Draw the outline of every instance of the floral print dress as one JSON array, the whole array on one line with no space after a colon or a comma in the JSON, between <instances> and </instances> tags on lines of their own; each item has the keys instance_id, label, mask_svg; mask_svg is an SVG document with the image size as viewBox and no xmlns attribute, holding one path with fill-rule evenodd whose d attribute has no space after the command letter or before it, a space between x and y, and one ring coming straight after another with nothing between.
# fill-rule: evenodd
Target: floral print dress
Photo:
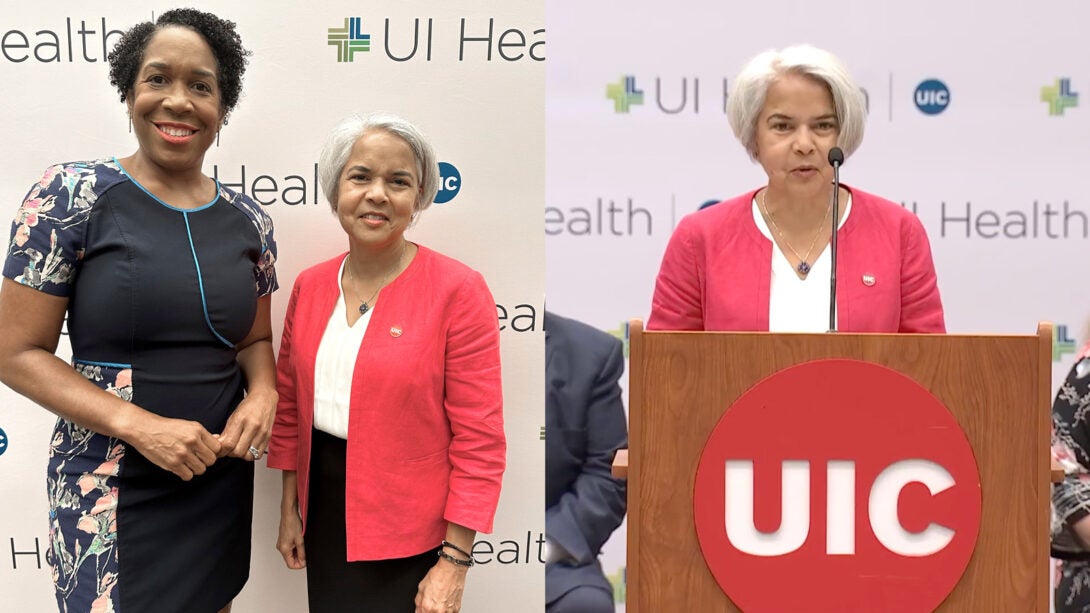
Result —
<instances>
[{"instance_id":1,"label":"floral print dress","mask_svg":"<svg viewBox=\"0 0 1090 613\"><path fill-rule=\"evenodd\" d=\"M1057 561L1057 567L1054 605L1056 613L1090 613L1090 545L1076 535L1073 526L1090 515L1090 342L1080 350L1073 367L1054 400L1052 413L1053 425L1052 454L1064 468L1066 476L1064 482L1053 486L1051 554Z\"/></svg>"},{"instance_id":2,"label":"floral print dress","mask_svg":"<svg viewBox=\"0 0 1090 613\"><path fill-rule=\"evenodd\" d=\"M244 380L236 359L236 346L253 326L258 298L277 289L272 221L252 200L220 186L213 201L193 209L179 209L159 200L127 174L116 159L53 165L31 188L15 218L3 271L6 278L40 291L68 299L67 325L75 369L104 391L162 416L196 421L217 434L244 395ZM187 482L156 466L127 444L59 418L50 443L47 482L50 539L48 553L60 612L215 612L237 595L248 577L254 464L231 458L219 459L206 473Z\"/></svg>"}]
</instances>

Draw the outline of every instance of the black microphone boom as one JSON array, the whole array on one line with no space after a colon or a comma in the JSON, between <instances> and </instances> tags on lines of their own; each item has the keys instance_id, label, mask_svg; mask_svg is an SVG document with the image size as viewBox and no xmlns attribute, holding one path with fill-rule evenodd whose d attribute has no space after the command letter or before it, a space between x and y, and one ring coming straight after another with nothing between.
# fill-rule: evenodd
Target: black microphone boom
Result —
<instances>
[{"instance_id":1,"label":"black microphone boom","mask_svg":"<svg viewBox=\"0 0 1090 613\"><path fill-rule=\"evenodd\" d=\"M837 266L837 240L839 220L839 189L840 185L839 174L840 167L844 162L844 153L839 147L832 147L828 153L828 160L833 169L833 188L831 210L832 223L830 245L831 274L830 279L829 331L830 332L837 332L837 316L836 312L837 298L836 284Z\"/></svg>"}]
</instances>

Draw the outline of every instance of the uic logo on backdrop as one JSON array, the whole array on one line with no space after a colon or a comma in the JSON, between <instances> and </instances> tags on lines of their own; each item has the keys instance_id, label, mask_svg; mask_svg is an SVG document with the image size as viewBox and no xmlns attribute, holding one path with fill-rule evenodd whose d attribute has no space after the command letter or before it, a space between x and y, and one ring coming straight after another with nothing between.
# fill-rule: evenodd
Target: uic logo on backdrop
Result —
<instances>
[{"instance_id":1,"label":"uic logo on backdrop","mask_svg":"<svg viewBox=\"0 0 1090 613\"><path fill-rule=\"evenodd\" d=\"M923 113L929 115L936 115L941 113L948 107L950 100L950 93L948 88L942 81L935 79L928 79L920 83L917 87L914 93L914 102L917 108Z\"/></svg>"},{"instance_id":2,"label":"uic logo on backdrop","mask_svg":"<svg viewBox=\"0 0 1090 613\"><path fill-rule=\"evenodd\" d=\"M1073 108L1078 106L1078 93L1071 90L1070 78L1063 77L1055 79L1053 85L1043 86L1040 91L1040 100L1048 104L1050 116L1062 116L1067 108Z\"/></svg>"},{"instance_id":3,"label":"uic logo on backdrop","mask_svg":"<svg viewBox=\"0 0 1090 613\"><path fill-rule=\"evenodd\" d=\"M434 201L437 205L448 202L454 199L460 191L461 185L461 175L457 168L452 164L445 162L438 162L440 179L439 188Z\"/></svg>"},{"instance_id":4,"label":"uic logo on backdrop","mask_svg":"<svg viewBox=\"0 0 1090 613\"><path fill-rule=\"evenodd\" d=\"M8 439L6 434L3 429L0 429L0 455L2 455L7 451L8 447Z\"/></svg>"},{"instance_id":5,"label":"uic logo on backdrop","mask_svg":"<svg viewBox=\"0 0 1090 613\"><path fill-rule=\"evenodd\" d=\"M1068 326L1063 324L1057 324L1053 330L1053 353L1052 351L1053 363L1061 360L1065 354L1072 353L1076 350L1076 344L1074 339L1069 338L1068 333Z\"/></svg>"},{"instance_id":6,"label":"uic logo on backdrop","mask_svg":"<svg viewBox=\"0 0 1090 613\"><path fill-rule=\"evenodd\" d=\"M981 520L981 492L975 458L965 435L950 412L922 386L901 373L870 363L840 359L809 362L774 373L749 390L727 410L709 437L698 466L694 489L694 520L704 558L723 591L744 611L825 610L878 610L886 612L932 612L957 585L973 553ZM782 590L783 577L791 577L793 590Z\"/></svg>"}]
</instances>

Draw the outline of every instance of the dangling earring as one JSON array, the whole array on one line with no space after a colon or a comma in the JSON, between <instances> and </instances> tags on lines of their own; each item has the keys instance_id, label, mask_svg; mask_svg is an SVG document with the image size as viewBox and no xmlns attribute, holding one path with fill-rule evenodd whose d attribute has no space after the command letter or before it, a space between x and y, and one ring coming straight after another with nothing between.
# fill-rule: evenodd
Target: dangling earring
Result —
<instances>
[{"instance_id":1,"label":"dangling earring","mask_svg":"<svg viewBox=\"0 0 1090 613\"><path fill-rule=\"evenodd\" d=\"M132 133L133 129L131 111L128 115L128 130L130 134Z\"/></svg>"},{"instance_id":2,"label":"dangling earring","mask_svg":"<svg viewBox=\"0 0 1090 613\"><path fill-rule=\"evenodd\" d=\"M219 129L217 129L216 142L216 146L219 147L220 143L220 133L223 127L226 127L228 124L228 118L229 117L225 116L221 125Z\"/></svg>"}]
</instances>

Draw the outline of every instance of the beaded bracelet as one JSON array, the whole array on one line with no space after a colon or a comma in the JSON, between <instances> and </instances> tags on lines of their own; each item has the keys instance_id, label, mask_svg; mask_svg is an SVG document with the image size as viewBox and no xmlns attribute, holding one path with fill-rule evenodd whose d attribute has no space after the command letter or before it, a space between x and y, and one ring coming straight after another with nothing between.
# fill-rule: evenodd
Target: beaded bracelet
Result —
<instances>
[{"instance_id":1,"label":"beaded bracelet","mask_svg":"<svg viewBox=\"0 0 1090 613\"><path fill-rule=\"evenodd\" d=\"M446 553L441 548L438 552L438 556L456 565L464 567L472 567L475 563L472 558L465 560L459 559Z\"/></svg>"}]
</instances>

